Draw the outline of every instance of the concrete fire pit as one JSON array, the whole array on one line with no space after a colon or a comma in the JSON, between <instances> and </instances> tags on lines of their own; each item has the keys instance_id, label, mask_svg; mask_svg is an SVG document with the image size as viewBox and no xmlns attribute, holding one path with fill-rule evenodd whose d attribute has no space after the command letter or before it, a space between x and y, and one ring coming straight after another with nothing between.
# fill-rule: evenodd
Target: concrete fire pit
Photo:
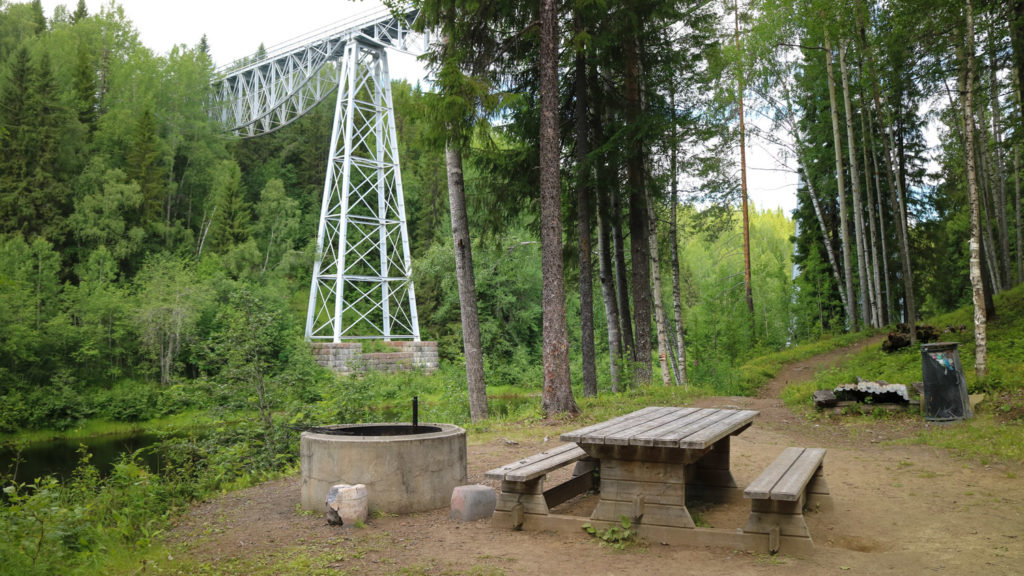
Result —
<instances>
[{"instance_id":1,"label":"concrete fire pit","mask_svg":"<svg viewBox=\"0 0 1024 576\"><path fill-rule=\"evenodd\" d=\"M338 484L366 484L369 510L398 514L425 511L448 506L454 487L465 484L467 477L466 454L466 431L460 427L449 424L426 423L415 426L408 424L372 424L327 426L302 433L300 443L301 473L301 507L306 510L323 511L327 494L331 486Z\"/></svg>"}]
</instances>

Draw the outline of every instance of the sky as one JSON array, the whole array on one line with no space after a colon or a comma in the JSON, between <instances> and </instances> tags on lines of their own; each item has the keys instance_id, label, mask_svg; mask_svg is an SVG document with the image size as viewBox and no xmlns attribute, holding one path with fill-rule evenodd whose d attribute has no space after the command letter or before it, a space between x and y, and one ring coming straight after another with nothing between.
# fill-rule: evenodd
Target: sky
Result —
<instances>
[{"instance_id":1,"label":"sky","mask_svg":"<svg viewBox=\"0 0 1024 576\"><path fill-rule=\"evenodd\" d=\"M160 0L120 0L119 4L138 31L141 42L159 54L165 54L176 44L196 45L206 33L214 62L219 66L254 53L263 42L268 48L342 21L381 5L377 1L315 0L290 0L286 2L261 0L178 0L171 2ZM762 143L748 139L748 188L750 199L758 210L782 208L787 214L796 207L796 175L793 171L782 170ZM411 55L389 52L389 65L392 77L415 82L424 76L423 69ZM78 0L41 0L48 18L58 4L64 4L73 10ZM90 14L98 13L110 0L85 0Z\"/></svg>"}]
</instances>

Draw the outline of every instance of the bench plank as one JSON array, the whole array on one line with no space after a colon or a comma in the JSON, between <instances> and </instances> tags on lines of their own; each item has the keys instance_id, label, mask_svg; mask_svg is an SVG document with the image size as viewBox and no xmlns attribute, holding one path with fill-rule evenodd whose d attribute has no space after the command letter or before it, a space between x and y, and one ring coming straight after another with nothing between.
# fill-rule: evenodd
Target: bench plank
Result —
<instances>
[{"instance_id":1,"label":"bench plank","mask_svg":"<svg viewBox=\"0 0 1024 576\"><path fill-rule=\"evenodd\" d=\"M821 464L826 451L821 448L805 449L789 470L771 490L771 500L796 501L801 497L808 482Z\"/></svg>"},{"instance_id":2,"label":"bench plank","mask_svg":"<svg viewBox=\"0 0 1024 576\"><path fill-rule=\"evenodd\" d=\"M539 477L549 472L578 460L587 456L586 452L575 443L567 443L516 462L486 472L485 477L491 479L518 482L525 482Z\"/></svg>"},{"instance_id":3,"label":"bench plank","mask_svg":"<svg viewBox=\"0 0 1024 576\"><path fill-rule=\"evenodd\" d=\"M744 497L751 499L769 499L773 488L804 451L803 448L790 447L785 449L748 487L744 491Z\"/></svg>"}]
</instances>

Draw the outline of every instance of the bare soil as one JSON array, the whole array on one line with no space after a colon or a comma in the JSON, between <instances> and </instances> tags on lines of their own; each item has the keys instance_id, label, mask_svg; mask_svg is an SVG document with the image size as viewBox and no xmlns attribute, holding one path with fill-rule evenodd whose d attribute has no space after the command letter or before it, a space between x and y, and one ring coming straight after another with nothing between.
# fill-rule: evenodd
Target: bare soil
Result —
<instances>
[{"instance_id":1,"label":"bare soil","mask_svg":"<svg viewBox=\"0 0 1024 576\"><path fill-rule=\"evenodd\" d=\"M1021 464L987 464L957 457L941 449L899 442L928 425L919 418L822 417L793 414L777 397L786 384L806 380L866 345L879 346L876 340L789 365L754 398L718 397L701 399L699 406L752 408L762 412L752 428L732 440L733 473L741 485L748 483L787 445L826 447L825 473L835 501L834 512L807 513L807 521L817 549L809 556L769 556L719 548L698 548L642 543L616 551L582 532L570 536L493 528L487 520L463 524L449 519L447 510L371 519L365 527L329 527L323 516L298 513L300 482L298 476L270 482L196 505L170 533L173 561L226 573L249 573L259 566L275 566L270 573L388 574L585 574L589 575L772 574L800 575L839 574L1024 574L1024 485ZM483 478L485 471L544 449L545 439L532 429L520 437L508 437L468 446L469 482L493 484ZM738 504L691 510L710 526L721 528L742 527L749 509ZM552 423L545 435L555 443L559 432L575 427L570 423ZM575 511L586 510L587 502L576 502Z\"/></svg>"}]
</instances>

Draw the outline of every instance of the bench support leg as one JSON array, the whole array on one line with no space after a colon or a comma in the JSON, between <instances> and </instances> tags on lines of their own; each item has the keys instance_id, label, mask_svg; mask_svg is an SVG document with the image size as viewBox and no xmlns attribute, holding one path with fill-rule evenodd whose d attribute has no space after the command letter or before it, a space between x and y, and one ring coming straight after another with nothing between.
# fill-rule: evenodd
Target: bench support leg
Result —
<instances>
[{"instance_id":1,"label":"bench support leg","mask_svg":"<svg viewBox=\"0 0 1024 576\"><path fill-rule=\"evenodd\" d=\"M524 514L536 514L547 515L549 511L543 490L544 476L529 481L521 482L503 481L492 521L492 525L516 529L522 528Z\"/></svg>"},{"instance_id":2,"label":"bench support leg","mask_svg":"<svg viewBox=\"0 0 1024 576\"><path fill-rule=\"evenodd\" d=\"M755 499L751 501L751 512L743 532L750 533L771 534L773 530L777 530L780 536L804 537L810 539L810 535L803 514L803 507L806 499L802 496L799 501L791 502Z\"/></svg>"},{"instance_id":3,"label":"bench support leg","mask_svg":"<svg viewBox=\"0 0 1024 576\"><path fill-rule=\"evenodd\" d=\"M805 505L806 509L822 512L831 512L833 509L833 505L829 487L823 473L823 467L820 465L814 475L811 479L806 489L806 495L807 501Z\"/></svg>"}]
</instances>

